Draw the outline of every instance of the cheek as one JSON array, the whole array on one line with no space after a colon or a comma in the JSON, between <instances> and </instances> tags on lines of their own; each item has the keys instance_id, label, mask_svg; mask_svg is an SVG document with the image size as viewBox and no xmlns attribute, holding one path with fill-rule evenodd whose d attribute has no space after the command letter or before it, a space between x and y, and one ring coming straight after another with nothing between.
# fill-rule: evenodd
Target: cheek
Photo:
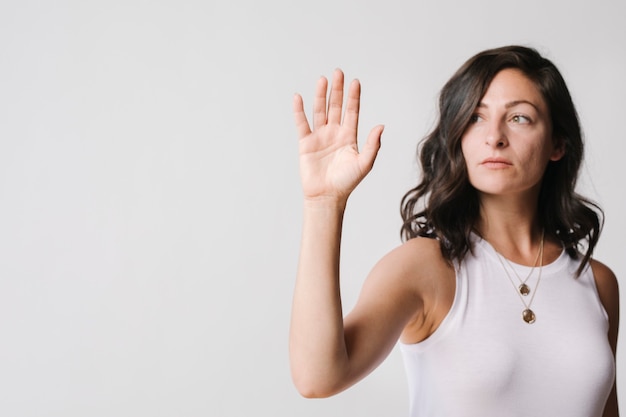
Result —
<instances>
[{"instance_id":1,"label":"cheek","mask_svg":"<svg viewBox=\"0 0 626 417\"><path fill-rule=\"evenodd\" d=\"M535 149L529 150L525 158L527 162L524 170L527 176L531 177L536 180L541 179L545 171L550 160L550 149L543 147L539 147Z\"/></svg>"},{"instance_id":2,"label":"cheek","mask_svg":"<svg viewBox=\"0 0 626 417\"><path fill-rule=\"evenodd\" d=\"M467 163L468 159L471 159L471 146L469 146L470 140L464 136L461 139L461 153Z\"/></svg>"}]
</instances>

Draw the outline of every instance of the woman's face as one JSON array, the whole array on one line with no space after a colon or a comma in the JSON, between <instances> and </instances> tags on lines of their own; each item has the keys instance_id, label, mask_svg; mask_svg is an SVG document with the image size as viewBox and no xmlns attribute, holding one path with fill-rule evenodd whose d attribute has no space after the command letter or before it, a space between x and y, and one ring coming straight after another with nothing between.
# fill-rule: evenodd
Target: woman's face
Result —
<instances>
[{"instance_id":1,"label":"woman's face","mask_svg":"<svg viewBox=\"0 0 626 417\"><path fill-rule=\"evenodd\" d=\"M462 137L461 146L466 163L470 182L480 193L492 195L510 195L533 191L538 191L543 174L549 161L559 160L563 155L563 149L555 145L552 135L549 110L541 94L532 81L517 69L506 69L499 72L492 81L477 107L467 128Z\"/></svg>"}]
</instances>

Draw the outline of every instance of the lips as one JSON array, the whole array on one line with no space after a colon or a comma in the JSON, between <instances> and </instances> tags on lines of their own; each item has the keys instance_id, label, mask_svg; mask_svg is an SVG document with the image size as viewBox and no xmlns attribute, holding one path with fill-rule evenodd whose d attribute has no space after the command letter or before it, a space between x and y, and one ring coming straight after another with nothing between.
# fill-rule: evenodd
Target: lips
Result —
<instances>
[{"instance_id":1,"label":"lips","mask_svg":"<svg viewBox=\"0 0 626 417\"><path fill-rule=\"evenodd\" d=\"M505 158L499 157L491 157L484 159L481 163L481 165L491 168L504 168L512 165L511 161Z\"/></svg>"}]
</instances>

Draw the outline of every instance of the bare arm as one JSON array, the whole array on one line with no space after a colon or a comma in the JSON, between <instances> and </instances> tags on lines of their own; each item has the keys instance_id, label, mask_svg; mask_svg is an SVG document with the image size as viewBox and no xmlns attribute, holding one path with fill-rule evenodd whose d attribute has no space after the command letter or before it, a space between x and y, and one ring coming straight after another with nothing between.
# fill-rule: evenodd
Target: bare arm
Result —
<instances>
[{"instance_id":1,"label":"bare arm","mask_svg":"<svg viewBox=\"0 0 626 417\"><path fill-rule=\"evenodd\" d=\"M417 315L421 313L424 303L419 289L424 281L416 271L420 269L415 253L438 253L439 249L432 239L416 239L402 245L383 257L375 266L366 279L354 309L344 318L342 314L338 272L323 272L321 264L315 268L315 254L319 255L323 249L306 252L311 246L303 242L294 300L290 341L290 350L292 373L297 388L305 397L325 397L333 395L353 385L377 367L388 355L400 337L407 324ZM333 252L327 247L327 257L338 260L338 251ZM303 266L306 259L312 262L310 270ZM323 239L313 239L323 246ZM428 272L424 275L434 276L439 274Z\"/></svg>"},{"instance_id":2,"label":"bare arm","mask_svg":"<svg viewBox=\"0 0 626 417\"><path fill-rule=\"evenodd\" d=\"M617 280L613 272L607 267L598 261L592 260L591 264L599 294L603 305L609 316L609 342L615 356L618 338L619 316L619 290ZM603 417L619 417L617 394L615 381L612 390L605 406Z\"/></svg>"},{"instance_id":3,"label":"bare arm","mask_svg":"<svg viewBox=\"0 0 626 417\"><path fill-rule=\"evenodd\" d=\"M371 273L356 309L344 321L341 303L339 279L339 266L342 220L349 195L371 169L380 145L381 125L372 129L362 150L357 148L357 130L360 99L360 84L356 81L351 82L342 121L343 75L338 69L334 74L328 105L326 106L327 81L323 78L318 82L314 106L313 130L308 124L300 95L294 98L294 115L300 141L300 169L304 199L302 240L293 303L290 336L290 360L294 382L299 391L307 397L324 397L338 392L353 384L376 366L394 345L410 313L410 297L401 291L401 272L388 267L393 263L383 261ZM382 276L397 277L396 284L390 284L394 279L383 280Z\"/></svg>"}]
</instances>

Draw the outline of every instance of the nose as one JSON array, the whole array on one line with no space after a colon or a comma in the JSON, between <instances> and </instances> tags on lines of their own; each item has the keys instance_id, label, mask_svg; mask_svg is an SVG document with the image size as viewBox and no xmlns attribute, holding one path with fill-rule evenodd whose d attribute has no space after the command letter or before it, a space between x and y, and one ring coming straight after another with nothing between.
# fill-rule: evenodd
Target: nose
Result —
<instances>
[{"instance_id":1,"label":"nose","mask_svg":"<svg viewBox=\"0 0 626 417\"><path fill-rule=\"evenodd\" d=\"M485 139L485 143L489 146L497 148L502 148L508 145L507 137L502 122L498 120L494 120L489 122L488 123L488 127L486 133Z\"/></svg>"}]
</instances>

